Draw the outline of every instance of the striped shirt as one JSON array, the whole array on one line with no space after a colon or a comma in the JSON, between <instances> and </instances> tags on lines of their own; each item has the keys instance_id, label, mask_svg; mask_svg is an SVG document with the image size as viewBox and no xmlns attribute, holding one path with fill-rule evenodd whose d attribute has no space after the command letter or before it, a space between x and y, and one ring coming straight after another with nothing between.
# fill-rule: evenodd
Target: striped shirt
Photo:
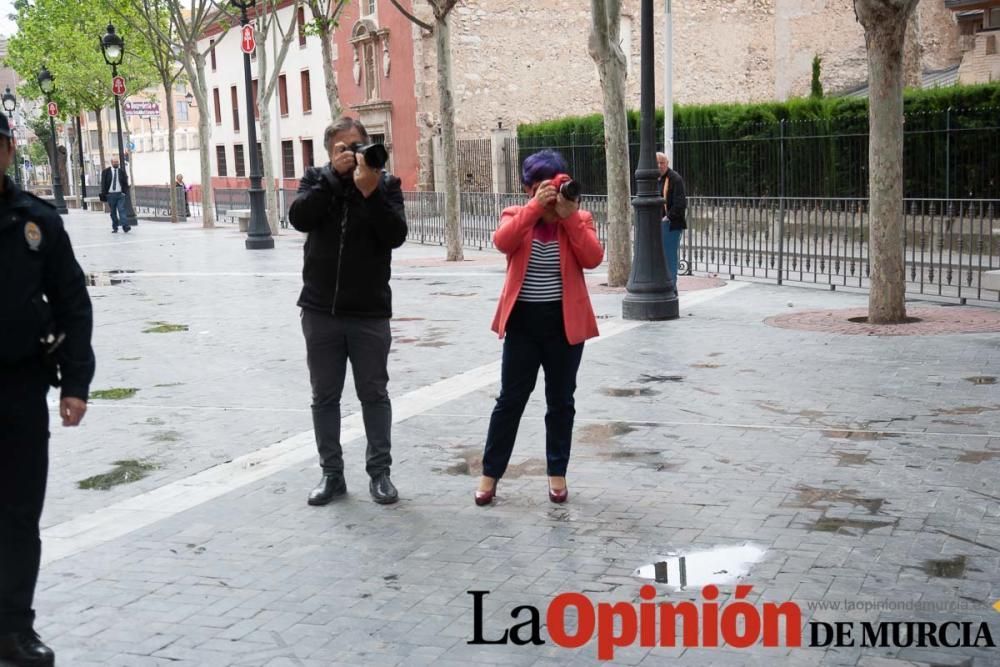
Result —
<instances>
[{"instance_id":1,"label":"striped shirt","mask_svg":"<svg viewBox=\"0 0 1000 667\"><path fill-rule=\"evenodd\" d=\"M532 243L532 249L523 283L517 301L528 302L553 302L562 300L562 279L560 267L560 252L558 238L553 234L551 240L545 241L539 239L537 234Z\"/></svg>"}]
</instances>

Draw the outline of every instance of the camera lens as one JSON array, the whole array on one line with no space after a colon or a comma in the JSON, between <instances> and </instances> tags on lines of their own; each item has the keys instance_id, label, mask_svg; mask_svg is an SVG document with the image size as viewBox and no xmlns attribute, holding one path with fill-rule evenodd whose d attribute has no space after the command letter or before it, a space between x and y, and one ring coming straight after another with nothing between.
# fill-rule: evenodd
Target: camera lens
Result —
<instances>
[{"instance_id":1,"label":"camera lens","mask_svg":"<svg viewBox=\"0 0 1000 667\"><path fill-rule=\"evenodd\" d=\"M570 180L563 184L560 188L560 193L566 200L576 201L581 197L581 190L579 185L576 181Z\"/></svg>"}]
</instances>

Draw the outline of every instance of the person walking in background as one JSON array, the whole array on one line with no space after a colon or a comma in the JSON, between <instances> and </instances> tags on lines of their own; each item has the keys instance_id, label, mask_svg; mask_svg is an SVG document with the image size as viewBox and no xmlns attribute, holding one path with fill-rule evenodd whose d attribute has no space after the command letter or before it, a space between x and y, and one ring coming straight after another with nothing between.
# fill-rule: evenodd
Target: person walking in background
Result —
<instances>
[{"instance_id":1,"label":"person walking in background","mask_svg":"<svg viewBox=\"0 0 1000 667\"><path fill-rule=\"evenodd\" d=\"M189 204L187 198L187 193L191 187L185 184L183 174L177 174L175 180L175 186L177 189L177 197L179 204L179 209L183 211L183 217L190 217L191 214Z\"/></svg>"},{"instance_id":2,"label":"person walking in background","mask_svg":"<svg viewBox=\"0 0 1000 667\"><path fill-rule=\"evenodd\" d=\"M575 412L574 393L585 340L599 335L583 271L600 265L604 251L598 240L591 213L579 210L578 202L563 195L551 180L568 172L567 163L559 153L546 149L524 159L521 184L531 198L525 206L515 206L504 210L493 238L494 246L507 256L506 278L491 329L504 339L501 372L501 391L491 415L483 458L483 473L474 499L478 506L493 502L499 481L508 466L522 414L536 383L540 366L544 371L546 405L546 451L550 501L561 504L569 497L566 481Z\"/></svg>"},{"instance_id":3,"label":"person walking in background","mask_svg":"<svg viewBox=\"0 0 1000 667\"><path fill-rule=\"evenodd\" d=\"M687 227L686 220L686 193L683 179L679 173L669 167L669 161L665 153L656 153L659 172L658 188L664 199L663 215L661 223L665 261L676 292L677 284L679 260L679 249L682 238L683 232Z\"/></svg>"},{"instance_id":4,"label":"person walking in background","mask_svg":"<svg viewBox=\"0 0 1000 667\"><path fill-rule=\"evenodd\" d=\"M128 224L127 209L125 200L129 192L129 183L126 170L119 167L119 161L117 157L111 157L111 165L102 171L100 200L107 203L110 209L110 214L112 225L112 233L117 233L118 227L122 226L125 233L129 232L131 228Z\"/></svg>"},{"instance_id":5,"label":"person walking in background","mask_svg":"<svg viewBox=\"0 0 1000 667\"><path fill-rule=\"evenodd\" d=\"M346 116L327 127L323 141L331 161L321 168L309 167L300 182L298 194L289 211L289 220L296 230L309 233L304 247L303 288L298 299L312 389L312 417L323 477L308 497L308 505L324 505L346 494L341 433L341 399L348 361L351 365L367 438L366 470L370 478L369 493L377 504L396 503L399 494L390 479L392 410L387 390L391 337L392 295L389 282L392 250L402 245L408 233L400 179L366 164L360 149L371 141L362 123Z\"/></svg>"}]
</instances>

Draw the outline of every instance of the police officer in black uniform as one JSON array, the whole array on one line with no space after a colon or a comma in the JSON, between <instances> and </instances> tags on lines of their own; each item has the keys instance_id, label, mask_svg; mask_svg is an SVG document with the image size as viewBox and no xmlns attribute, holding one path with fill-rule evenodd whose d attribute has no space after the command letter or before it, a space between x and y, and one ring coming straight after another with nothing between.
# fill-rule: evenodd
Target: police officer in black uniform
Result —
<instances>
[{"instance_id":1,"label":"police officer in black uniform","mask_svg":"<svg viewBox=\"0 0 1000 667\"><path fill-rule=\"evenodd\" d=\"M84 275L75 258L60 216L51 204L17 188L9 176L0 176L0 379L0 660L19 666L53 666L54 655L33 630L34 612L31 607L40 564L41 548L39 526L46 485L48 462L49 417L46 397L49 385L61 386L59 413L64 426L77 426L84 415L95 363L91 346L92 310ZM0 174L5 174L15 158L14 142L6 116L0 113Z\"/></svg>"}]
</instances>

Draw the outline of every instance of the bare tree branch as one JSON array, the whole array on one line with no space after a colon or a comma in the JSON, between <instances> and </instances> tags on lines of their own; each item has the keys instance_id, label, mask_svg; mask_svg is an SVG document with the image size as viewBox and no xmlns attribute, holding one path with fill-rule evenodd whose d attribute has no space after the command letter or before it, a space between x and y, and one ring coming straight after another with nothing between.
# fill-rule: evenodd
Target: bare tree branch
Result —
<instances>
[{"instance_id":1,"label":"bare tree branch","mask_svg":"<svg viewBox=\"0 0 1000 667\"><path fill-rule=\"evenodd\" d=\"M398 0L390 0L394 7L408 19L419 27L428 32L433 32L433 26L425 23L406 10L399 4Z\"/></svg>"}]
</instances>

